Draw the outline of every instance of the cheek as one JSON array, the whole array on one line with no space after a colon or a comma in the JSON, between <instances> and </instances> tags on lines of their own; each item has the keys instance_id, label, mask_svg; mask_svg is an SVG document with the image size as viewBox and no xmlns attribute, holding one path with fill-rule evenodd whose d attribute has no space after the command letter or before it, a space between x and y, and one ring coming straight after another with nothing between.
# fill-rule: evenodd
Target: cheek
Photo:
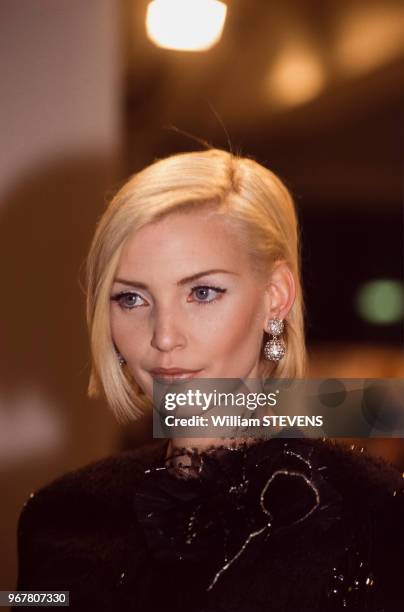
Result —
<instances>
[{"instance_id":1,"label":"cheek","mask_svg":"<svg viewBox=\"0 0 404 612\"><path fill-rule=\"evenodd\" d=\"M123 318L117 313L115 308L111 306L110 314L110 318L111 334L114 341L119 345L121 340L124 334L124 328L125 326Z\"/></svg>"},{"instance_id":2,"label":"cheek","mask_svg":"<svg viewBox=\"0 0 404 612\"><path fill-rule=\"evenodd\" d=\"M139 320L137 320L130 313L120 312L115 309L111 309L110 316L111 333L114 341L124 353L132 352L137 349L142 343L144 335L144 324L143 326L139 324ZM137 342L133 342L133 338L136 338Z\"/></svg>"},{"instance_id":3,"label":"cheek","mask_svg":"<svg viewBox=\"0 0 404 612\"><path fill-rule=\"evenodd\" d=\"M209 320L205 320L199 335L205 345L209 345L216 348L218 352L227 352L240 347L240 345L244 346L247 350L250 345L255 346L260 339L264 331L262 326L263 316L263 302L260 296L255 295L251 298L246 298L230 300L215 312L213 312ZM213 305L212 310L216 309Z\"/></svg>"}]
</instances>

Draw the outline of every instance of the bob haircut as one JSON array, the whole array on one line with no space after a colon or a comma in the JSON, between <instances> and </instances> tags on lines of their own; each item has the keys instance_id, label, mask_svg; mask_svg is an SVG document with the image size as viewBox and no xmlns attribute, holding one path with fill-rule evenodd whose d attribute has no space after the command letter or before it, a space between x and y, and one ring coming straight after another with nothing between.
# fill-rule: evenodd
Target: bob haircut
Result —
<instances>
[{"instance_id":1,"label":"bob haircut","mask_svg":"<svg viewBox=\"0 0 404 612\"><path fill-rule=\"evenodd\" d=\"M269 337L264 330L259 366L259 377L300 378L305 375L306 355L304 332L304 309L301 282L299 229L294 203L288 190L276 175L252 159L238 156L223 150L213 148L205 151L176 154L155 162L131 177L112 199L98 222L86 262L86 312L92 359L88 393L89 397L99 397L102 393L120 422L135 419L152 406L152 402L144 393L127 368L119 365L111 333L110 318L110 293L123 246L133 232L172 213L187 212L203 207L223 216L235 229L250 255L253 273L269 276L274 262L286 261L294 277L296 288L295 302L287 315L283 338L286 346L285 358L275 364L265 359L262 347Z\"/></svg>"}]
</instances>

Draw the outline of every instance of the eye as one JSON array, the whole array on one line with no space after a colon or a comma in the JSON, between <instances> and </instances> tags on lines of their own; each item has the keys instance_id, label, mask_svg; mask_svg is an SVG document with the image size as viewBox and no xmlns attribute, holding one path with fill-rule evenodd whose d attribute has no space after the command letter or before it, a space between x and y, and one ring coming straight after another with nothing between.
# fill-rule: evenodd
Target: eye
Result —
<instances>
[{"instance_id":1,"label":"eye","mask_svg":"<svg viewBox=\"0 0 404 612\"><path fill-rule=\"evenodd\" d=\"M139 294L132 292L120 292L110 297L111 301L116 301L121 308L131 310L129 309L137 308L142 305L136 302L137 298L143 299Z\"/></svg>"},{"instance_id":2,"label":"eye","mask_svg":"<svg viewBox=\"0 0 404 612\"><path fill-rule=\"evenodd\" d=\"M195 301L200 304L208 304L216 301L219 299L217 295L212 298L214 299L208 299L210 292L225 293L227 290L219 287L205 286L196 286L191 289L191 293L195 294L198 299L190 301Z\"/></svg>"}]
</instances>

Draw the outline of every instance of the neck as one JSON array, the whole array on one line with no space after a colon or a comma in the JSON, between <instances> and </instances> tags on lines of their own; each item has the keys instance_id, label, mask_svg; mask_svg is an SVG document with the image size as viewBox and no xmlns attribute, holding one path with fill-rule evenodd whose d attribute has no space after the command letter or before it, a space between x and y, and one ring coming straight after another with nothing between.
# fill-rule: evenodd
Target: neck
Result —
<instances>
[{"instance_id":1,"label":"neck","mask_svg":"<svg viewBox=\"0 0 404 612\"><path fill-rule=\"evenodd\" d=\"M180 438L170 438L167 450L166 457L168 457L180 449L190 449L195 448L199 451L202 451L209 447L216 446L224 446L233 447L244 443L249 444L253 443L257 439L254 437L234 438L192 438L182 437ZM245 378L240 379L239 387L235 391L233 388L233 393L251 391L262 392L262 380L258 379L258 360ZM249 379L253 379L254 383Z\"/></svg>"}]
</instances>

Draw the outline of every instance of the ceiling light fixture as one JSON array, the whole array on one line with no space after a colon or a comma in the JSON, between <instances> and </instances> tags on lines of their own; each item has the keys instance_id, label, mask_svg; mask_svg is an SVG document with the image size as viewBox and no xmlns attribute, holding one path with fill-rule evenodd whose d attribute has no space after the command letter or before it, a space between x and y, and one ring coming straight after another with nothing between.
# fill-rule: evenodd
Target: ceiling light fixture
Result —
<instances>
[{"instance_id":1,"label":"ceiling light fixture","mask_svg":"<svg viewBox=\"0 0 404 612\"><path fill-rule=\"evenodd\" d=\"M154 0L147 6L146 23L147 35L157 46L168 49L187 51L204 51L215 45L221 38L227 11L227 6L219 0Z\"/></svg>"}]
</instances>

